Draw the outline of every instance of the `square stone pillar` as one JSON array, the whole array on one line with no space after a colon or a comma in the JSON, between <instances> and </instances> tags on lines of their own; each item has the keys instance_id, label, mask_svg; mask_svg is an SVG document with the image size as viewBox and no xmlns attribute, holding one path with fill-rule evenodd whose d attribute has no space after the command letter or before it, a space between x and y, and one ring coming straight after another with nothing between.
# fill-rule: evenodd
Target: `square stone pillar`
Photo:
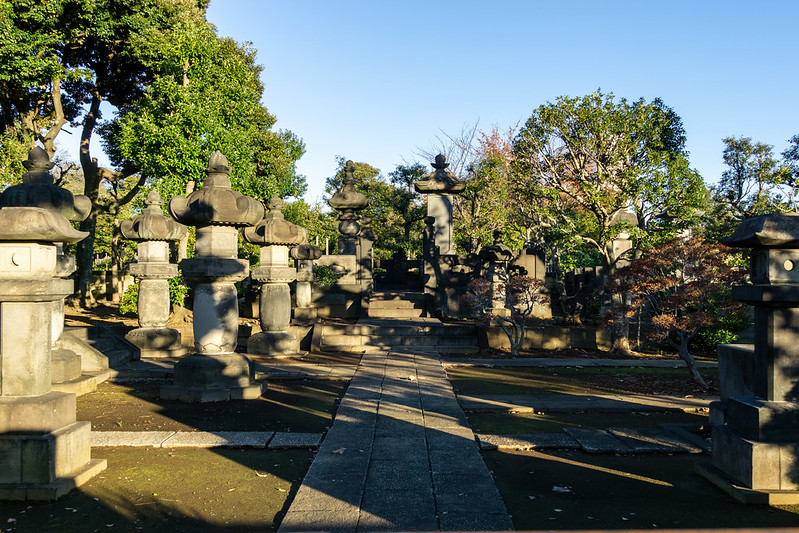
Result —
<instances>
[{"instance_id":1,"label":"square stone pillar","mask_svg":"<svg viewBox=\"0 0 799 533\"><path fill-rule=\"evenodd\" d=\"M52 321L54 305L73 291L73 281L56 277L56 245L36 242L0 242L0 500L51 500L60 497L106 468L106 460L91 459L90 422L76 422L76 396L71 393L51 391ZM23 216L45 211L37 208L6 208L0 211L0 227L14 210L19 210L22 226L26 223Z\"/></svg>"}]
</instances>

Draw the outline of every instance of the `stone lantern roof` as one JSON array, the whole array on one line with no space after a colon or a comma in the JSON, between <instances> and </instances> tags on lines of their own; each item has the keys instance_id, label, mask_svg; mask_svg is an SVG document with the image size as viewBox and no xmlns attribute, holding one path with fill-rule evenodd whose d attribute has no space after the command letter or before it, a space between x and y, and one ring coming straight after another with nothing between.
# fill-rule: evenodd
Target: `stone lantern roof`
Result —
<instances>
[{"instance_id":1,"label":"stone lantern roof","mask_svg":"<svg viewBox=\"0 0 799 533\"><path fill-rule=\"evenodd\" d=\"M494 240L493 244L482 248L479 253L479 257L485 260L496 262L500 262L509 261L513 255L513 251L508 247L502 243L502 230L495 230L493 236L494 236Z\"/></svg>"},{"instance_id":2,"label":"stone lantern roof","mask_svg":"<svg viewBox=\"0 0 799 533\"><path fill-rule=\"evenodd\" d=\"M300 244L307 240L307 229L286 221L282 213L283 201L277 196L273 196L267 205L268 211L260 222L255 225L244 230L245 239L249 242L263 246L276 245L290 246Z\"/></svg>"},{"instance_id":3,"label":"stone lantern roof","mask_svg":"<svg viewBox=\"0 0 799 533\"><path fill-rule=\"evenodd\" d=\"M153 189L148 194L145 201L146 207L141 215L137 216L130 220L121 221L120 230L122 234L126 239L137 241L178 241L186 235L186 227L164 215L161 209L162 202L161 197L157 190Z\"/></svg>"},{"instance_id":4,"label":"stone lantern roof","mask_svg":"<svg viewBox=\"0 0 799 533\"><path fill-rule=\"evenodd\" d=\"M55 242L77 242L88 236L87 232L75 230L66 218L59 213L45 208L33 207L3 207L0 211L0 241L32 241Z\"/></svg>"},{"instance_id":5,"label":"stone lantern roof","mask_svg":"<svg viewBox=\"0 0 799 533\"><path fill-rule=\"evenodd\" d=\"M258 201L233 190L228 175L231 170L225 157L221 152L217 151L211 155L206 171L207 175L202 188L191 193L188 197L176 196L169 201L169 210L174 219L185 225L201 227L206 226L232 226L237 227L250 226L257 223L262 218L264 211L262 204Z\"/></svg>"},{"instance_id":6,"label":"stone lantern roof","mask_svg":"<svg viewBox=\"0 0 799 533\"><path fill-rule=\"evenodd\" d=\"M317 260L323 255L323 251L317 247L307 243L301 244L291 248L289 253L291 258L297 260Z\"/></svg>"},{"instance_id":7,"label":"stone lantern roof","mask_svg":"<svg viewBox=\"0 0 799 533\"><path fill-rule=\"evenodd\" d=\"M414 185L417 192L424 194L434 193L447 194L456 194L462 192L465 187L465 183L447 169L450 165L446 161L446 157L442 154L438 154L435 159L435 162L431 165L435 170L422 179L417 181Z\"/></svg>"},{"instance_id":8,"label":"stone lantern roof","mask_svg":"<svg viewBox=\"0 0 799 533\"><path fill-rule=\"evenodd\" d=\"M75 222L85 220L91 210L91 201L87 196L81 195L75 196L67 190L54 184L53 176L50 171L54 166L42 148L37 146L31 149L28 154L28 159L22 162L27 171L22 175L23 183L7 188L0 196L0 207L37 207L46 209L59 213L70 221Z\"/></svg>"},{"instance_id":9,"label":"stone lantern roof","mask_svg":"<svg viewBox=\"0 0 799 533\"><path fill-rule=\"evenodd\" d=\"M720 239L720 242L728 246L746 248L799 248L799 213L776 213L756 217L744 220L740 223L731 236Z\"/></svg>"},{"instance_id":10,"label":"stone lantern roof","mask_svg":"<svg viewBox=\"0 0 799 533\"><path fill-rule=\"evenodd\" d=\"M365 195L354 188L355 180L354 175L355 167L352 161L348 160L345 165L345 177L341 188L328 200L328 204L334 209L341 211L349 210L352 211L358 211L364 209L367 205L368 201Z\"/></svg>"}]
</instances>

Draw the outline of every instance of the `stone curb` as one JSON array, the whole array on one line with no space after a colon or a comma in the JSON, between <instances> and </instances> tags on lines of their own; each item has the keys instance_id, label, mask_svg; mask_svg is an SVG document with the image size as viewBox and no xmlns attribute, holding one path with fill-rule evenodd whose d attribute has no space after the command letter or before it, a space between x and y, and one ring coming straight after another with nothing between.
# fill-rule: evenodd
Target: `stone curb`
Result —
<instances>
[{"instance_id":1,"label":"stone curb","mask_svg":"<svg viewBox=\"0 0 799 533\"><path fill-rule=\"evenodd\" d=\"M580 450L591 453L603 454L680 453L702 453L706 451L684 438L679 434L668 429L648 428L644 429L622 428L613 428L606 431L589 429L566 428L563 433L504 435L476 435L481 450Z\"/></svg>"},{"instance_id":2,"label":"stone curb","mask_svg":"<svg viewBox=\"0 0 799 533\"><path fill-rule=\"evenodd\" d=\"M685 364L682 360L672 359L643 359L639 360L621 359L592 359L570 358L538 358L504 359L466 358L460 359L448 358L442 358L443 367L458 366L470 366L491 368L498 367L521 367L544 368L572 367L579 368L587 367L654 368L686 368ZM696 364L698 368L718 368L718 363L714 361L698 361Z\"/></svg>"},{"instance_id":3,"label":"stone curb","mask_svg":"<svg viewBox=\"0 0 799 533\"><path fill-rule=\"evenodd\" d=\"M208 432L156 431L150 432L113 431L92 431L91 435L92 447L150 447L171 448L182 447L193 448L238 447L278 449L317 449L322 439L322 434L280 432L240 432L230 431Z\"/></svg>"}]
</instances>

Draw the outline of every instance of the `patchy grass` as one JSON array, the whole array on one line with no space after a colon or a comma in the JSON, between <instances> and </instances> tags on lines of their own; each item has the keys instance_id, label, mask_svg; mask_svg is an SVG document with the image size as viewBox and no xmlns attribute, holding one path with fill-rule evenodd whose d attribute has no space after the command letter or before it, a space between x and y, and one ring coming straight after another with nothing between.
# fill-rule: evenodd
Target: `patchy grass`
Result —
<instances>
[{"instance_id":1,"label":"patchy grass","mask_svg":"<svg viewBox=\"0 0 799 533\"><path fill-rule=\"evenodd\" d=\"M493 368L458 366L447 368L447 373L457 393L468 395L527 395L561 393L575 395L605 393L631 393L660 394L682 396L693 394L698 395L705 392L691 381L685 368L634 368L603 367L579 368L574 367L556 368ZM702 369L703 376L715 380L718 372L714 369Z\"/></svg>"},{"instance_id":2,"label":"patchy grass","mask_svg":"<svg viewBox=\"0 0 799 533\"><path fill-rule=\"evenodd\" d=\"M270 382L268 389L260 399L206 403L202 404L160 400L159 395L160 386L166 381L135 382L126 384L102 383L95 392L77 398L77 419L91 421L93 430L108 431L118 430L135 431L285 431L322 433L331 425L337 402L346 390L347 383L338 381L317 381L303 380Z\"/></svg>"},{"instance_id":3,"label":"patchy grass","mask_svg":"<svg viewBox=\"0 0 799 533\"><path fill-rule=\"evenodd\" d=\"M615 412L611 413L573 412L565 413L561 412L540 414L530 413L468 413L470 425L475 433L504 435L517 434L560 433L566 428L606 429L613 427L654 428L667 424L684 424L698 427L708 423L708 415L679 412Z\"/></svg>"},{"instance_id":4,"label":"patchy grass","mask_svg":"<svg viewBox=\"0 0 799 533\"><path fill-rule=\"evenodd\" d=\"M659 455L622 456L589 454L578 452L560 452L546 453L530 451L520 452L491 451L483 454L485 461L494 474L497 485L517 530L573 530L656 529L660 528L681 529L716 528L799 527L799 515L796 507L771 508L763 506L747 506L737 503L694 472L695 455Z\"/></svg>"},{"instance_id":5,"label":"patchy grass","mask_svg":"<svg viewBox=\"0 0 799 533\"><path fill-rule=\"evenodd\" d=\"M54 502L0 502L0 517L3 531L55 531L62 532L117 531L185 532L202 531L275 531L312 460L313 453L305 450L278 451L259 449L211 449L99 448L93 451L95 456L108 459L108 468L80 488Z\"/></svg>"}]
</instances>

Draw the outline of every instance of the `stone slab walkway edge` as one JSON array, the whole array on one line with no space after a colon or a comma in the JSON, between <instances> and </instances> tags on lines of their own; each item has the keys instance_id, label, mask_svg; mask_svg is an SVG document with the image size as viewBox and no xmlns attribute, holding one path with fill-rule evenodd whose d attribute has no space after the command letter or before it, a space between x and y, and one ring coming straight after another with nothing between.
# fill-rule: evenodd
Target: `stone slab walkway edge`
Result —
<instances>
[{"instance_id":1,"label":"stone slab walkway edge","mask_svg":"<svg viewBox=\"0 0 799 533\"><path fill-rule=\"evenodd\" d=\"M244 432L228 431L206 432L158 431L144 432L122 431L91 431L91 447L149 447L172 448L182 447L201 448L224 447L237 447L280 449L317 449L322 439L322 434L310 433L270 432Z\"/></svg>"}]
</instances>

